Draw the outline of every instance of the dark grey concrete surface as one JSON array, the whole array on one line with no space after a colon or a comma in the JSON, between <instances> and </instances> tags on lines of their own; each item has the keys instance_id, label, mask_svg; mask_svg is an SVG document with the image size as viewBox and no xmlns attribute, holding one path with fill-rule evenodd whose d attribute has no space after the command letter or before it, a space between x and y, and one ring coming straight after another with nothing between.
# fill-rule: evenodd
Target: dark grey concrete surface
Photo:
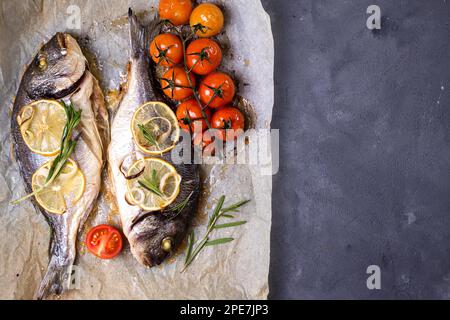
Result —
<instances>
[{"instance_id":1,"label":"dark grey concrete surface","mask_svg":"<svg viewBox=\"0 0 450 320\"><path fill-rule=\"evenodd\" d=\"M270 278L270 299L399 299L450 298L450 3L443 0L416 1L384 0L262 0L271 16L276 48L276 98L273 127L281 129L281 171L274 177L272 246ZM383 17L381 31L373 32L366 28L366 9L371 4L380 5ZM381 290L368 290L366 286L366 267L373 264L381 267Z\"/></svg>"}]
</instances>

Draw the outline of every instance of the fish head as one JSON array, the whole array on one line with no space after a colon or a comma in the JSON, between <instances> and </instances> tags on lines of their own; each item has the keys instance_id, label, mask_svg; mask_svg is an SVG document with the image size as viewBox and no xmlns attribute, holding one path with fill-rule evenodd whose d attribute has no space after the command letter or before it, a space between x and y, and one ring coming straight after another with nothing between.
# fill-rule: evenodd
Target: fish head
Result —
<instances>
[{"instance_id":1,"label":"fish head","mask_svg":"<svg viewBox=\"0 0 450 320\"><path fill-rule=\"evenodd\" d=\"M185 224L176 219L172 220L165 219L159 214L155 214L145 218L136 224L128 236L132 253L137 258L139 262L146 266L151 267L161 264L174 250L182 240L184 235L179 231L185 229Z\"/></svg>"},{"instance_id":2,"label":"fish head","mask_svg":"<svg viewBox=\"0 0 450 320\"><path fill-rule=\"evenodd\" d=\"M59 99L69 94L75 90L77 84L84 74L86 70L86 60L77 42L72 36L62 33L57 33L50 41L44 44L30 65L28 79L25 90L31 99L50 98Z\"/></svg>"}]
</instances>

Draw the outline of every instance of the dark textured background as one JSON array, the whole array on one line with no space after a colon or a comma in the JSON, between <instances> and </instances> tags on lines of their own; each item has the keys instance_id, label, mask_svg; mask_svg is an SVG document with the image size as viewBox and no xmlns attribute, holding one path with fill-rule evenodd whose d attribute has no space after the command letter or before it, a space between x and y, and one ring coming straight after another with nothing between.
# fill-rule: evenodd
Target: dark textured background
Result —
<instances>
[{"instance_id":1,"label":"dark textured background","mask_svg":"<svg viewBox=\"0 0 450 320\"><path fill-rule=\"evenodd\" d=\"M270 278L270 299L388 298L450 298L450 8L450 4L443 0L414 1L375 0L262 0L271 16L276 48L276 93L273 128L281 128L281 170L274 178L272 246ZM381 31L373 32L366 28L366 9L371 4L380 5L383 17ZM372 264L380 265L382 274L382 290L369 291L366 286L366 267Z\"/></svg>"}]
</instances>

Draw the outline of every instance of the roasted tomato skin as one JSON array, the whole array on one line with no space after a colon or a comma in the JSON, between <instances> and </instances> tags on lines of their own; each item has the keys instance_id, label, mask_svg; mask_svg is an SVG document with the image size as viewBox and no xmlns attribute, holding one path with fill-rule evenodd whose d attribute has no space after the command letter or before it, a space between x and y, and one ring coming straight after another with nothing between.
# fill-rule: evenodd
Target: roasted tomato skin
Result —
<instances>
[{"instance_id":1,"label":"roasted tomato skin","mask_svg":"<svg viewBox=\"0 0 450 320\"><path fill-rule=\"evenodd\" d=\"M190 22L191 28L196 29L197 27L196 35L200 37L211 37L216 35L220 33L223 27L224 23L224 17L222 12L220 8L216 5L209 3L204 3L197 6L192 12L190 18Z\"/></svg>"},{"instance_id":2,"label":"roasted tomato skin","mask_svg":"<svg viewBox=\"0 0 450 320\"><path fill-rule=\"evenodd\" d=\"M188 132L191 130L194 132L200 127L202 132L207 129L207 123L203 116L201 107L195 99L191 99L184 102L179 105L176 111L176 115L179 122L181 128ZM208 107L204 110L207 117L208 122L212 121L211 120L211 112ZM190 124L189 121L193 121Z\"/></svg>"},{"instance_id":3,"label":"roasted tomato skin","mask_svg":"<svg viewBox=\"0 0 450 320\"><path fill-rule=\"evenodd\" d=\"M98 257L102 259L112 259L118 255L121 252L123 243L121 234L118 230L111 226L107 225L98 225L89 231L86 237L86 245L88 250L93 254Z\"/></svg>"},{"instance_id":4,"label":"roasted tomato skin","mask_svg":"<svg viewBox=\"0 0 450 320\"><path fill-rule=\"evenodd\" d=\"M181 62L183 58L183 50L182 43L179 37L173 34L160 34L154 38L150 45L150 54L153 61L161 66L166 67L172 67L177 64Z\"/></svg>"},{"instance_id":5,"label":"roasted tomato skin","mask_svg":"<svg viewBox=\"0 0 450 320\"><path fill-rule=\"evenodd\" d=\"M186 51L186 55L187 65L190 70L191 68L193 72L199 75L206 75L214 71L218 68L221 63L223 55L220 46L214 41L210 39L197 39L190 43Z\"/></svg>"},{"instance_id":6,"label":"roasted tomato skin","mask_svg":"<svg viewBox=\"0 0 450 320\"><path fill-rule=\"evenodd\" d=\"M166 96L172 99L179 101L183 100L193 95L193 92L191 88L189 83L188 76L183 68L179 67L174 67L165 72L161 80L161 87ZM196 82L194 77L191 72L189 75L193 87L195 87Z\"/></svg>"},{"instance_id":7,"label":"roasted tomato skin","mask_svg":"<svg viewBox=\"0 0 450 320\"><path fill-rule=\"evenodd\" d=\"M159 14L160 18L164 20L168 20L176 26L187 24L189 20L193 7L191 0L160 0L159 5Z\"/></svg>"},{"instance_id":8,"label":"roasted tomato skin","mask_svg":"<svg viewBox=\"0 0 450 320\"><path fill-rule=\"evenodd\" d=\"M203 104L208 106L212 108L219 108L224 106L232 102L236 91L234 82L232 78L228 75L224 73L220 72L214 72L204 78L200 85L199 90L200 98ZM217 95L214 97L215 93Z\"/></svg>"},{"instance_id":9,"label":"roasted tomato skin","mask_svg":"<svg viewBox=\"0 0 450 320\"><path fill-rule=\"evenodd\" d=\"M245 118L243 114L236 108L232 107L224 107L219 110L213 114L211 121L211 127L220 131L218 138L225 141L229 141L234 139L243 133L245 125ZM230 129L233 130L226 131Z\"/></svg>"}]
</instances>

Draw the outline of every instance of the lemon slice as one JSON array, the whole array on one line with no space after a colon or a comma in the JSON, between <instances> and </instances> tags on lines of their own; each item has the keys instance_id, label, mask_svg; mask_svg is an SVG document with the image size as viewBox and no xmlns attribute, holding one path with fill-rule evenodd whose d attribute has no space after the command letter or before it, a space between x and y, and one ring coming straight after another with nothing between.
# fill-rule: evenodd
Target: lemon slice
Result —
<instances>
[{"instance_id":1,"label":"lemon slice","mask_svg":"<svg viewBox=\"0 0 450 320\"><path fill-rule=\"evenodd\" d=\"M60 150L61 138L67 119L66 113L64 108L59 102L52 100L40 100L23 107L17 117L19 128L25 143L33 152L47 157L56 155Z\"/></svg>"},{"instance_id":2,"label":"lemon slice","mask_svg":"<svg viewBox=\"0 0 450 320\"><path fill-rule=\"evenodd\" d=\"M45 187L45 182L52 163L52 161L48 161L37 170L32 177L32 186L33 192L43 187L45 188L36 194L35 197L40 206L48 212L60 215L67 211L67 207L76 203L83 195L85 188L85 179L84 175L73 160L69 159L58 177L49 185Z\"/></svg>"},{"instance_id":3,"label":"lemon slice","mask_svg":"<svg viewBox=\"0 0 450 320\"><path fill-rule=\"evenodd\" d=\"M177 197L180 191L181 177L173 166L167 162L158 158L145 158L135 162L127 172L127 176L134 176L139 175L135 178L127 181L127 186L128 198L132 204L139 206L140 208L149 212L158 211L170 205ZM153 188L144 187L143 184L148 186L149 182Z\"/></svg>"},{"instance_id":4,"label":"lemon slice","mask_svg":"<svg viewBox=\"0 0 450 320\"><path fill-rule=\"evenodd\" d=\"M131 128L134 140L139 149L146 154L157 155L170 151L174 148L179 139L180 133L179 123L175 114L166 104L159 102L148 102L137 109L134 114L131 123Z\"/></svg>"}]
</instances>

